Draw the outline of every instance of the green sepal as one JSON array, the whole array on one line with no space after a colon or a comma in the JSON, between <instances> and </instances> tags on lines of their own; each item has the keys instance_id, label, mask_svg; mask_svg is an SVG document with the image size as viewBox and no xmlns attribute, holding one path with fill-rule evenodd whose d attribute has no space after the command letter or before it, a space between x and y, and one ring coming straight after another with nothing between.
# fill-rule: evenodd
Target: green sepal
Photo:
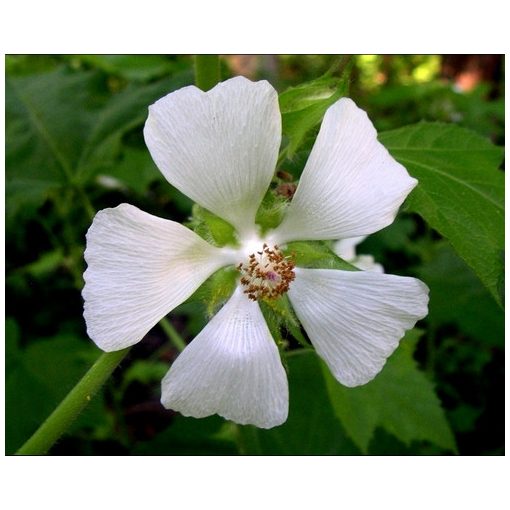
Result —
<instances>
[{"instance_id":1,"label":"green sepal","mask_svg":"<svg viewBox=\"0 0 510 510\"><path fill-rule=\"evenodd\" d=\"M186 225L196 233L212 245L220 247L227 245L233 246L237 245L237 241L234 227L218 216L197 204L194 204L192 208L192 215L190 220Z\"/></svg>"},{"instance_id":2,"label":"green sepal","mask_svg":"<svg viewBox=\"0 0 510 510\"><path fill-rule=\"evenodd\" d=\"M265 195L257 212L255 221L260 227L262 235L269 230L277 227L281 223L288 201L286 198L277 195L275 189L269 188Z\"/></svg>"},{"instance_id":3,"label":"green sepal","mask_svg":"<svg viewBox=\"0 0 510 510\"><path fill-rule=\"evenodd\" d=\"M309 343L301 332L300 324L293 310L287 295L285 294L276 299L266 299L259 302L265 318L268 323L273 325L273 329L278 330L275 334L279 336L282 343L286 346L288 342L282 336L282 329L289 333L300 343L305 347L310 347ZM270 326L270 330L273 334L273 331Z\"/></svg>"},{"instance_id":4,"label":"green sepal","mask_svg":"<svg viewBox=\"0 0 510 510\"><path fill-rule=\"evenodd\" d=\"M211 276L204 283L187 301L200 301L204 304L207 316L211 318L221 307L232 295L235 289L236 283L240 273L234 268L230 266L222 268L217 271Z\"/></svg>"},{"instance_id":5,"label":"green sepal","mask_svg":"<svg viewBox=\"0 0 510 510\"><path fill-rule=\"evenodd\" d=\"M282 130L284 137L288 139L288 144L285 149L286 157L292 157L313 128L319 124L328 108L348 92L350 67L339 77L335 77L329 72L317 79L288 89L279 95L279 103L282 116Z\"/></svg>"}]
</instances>

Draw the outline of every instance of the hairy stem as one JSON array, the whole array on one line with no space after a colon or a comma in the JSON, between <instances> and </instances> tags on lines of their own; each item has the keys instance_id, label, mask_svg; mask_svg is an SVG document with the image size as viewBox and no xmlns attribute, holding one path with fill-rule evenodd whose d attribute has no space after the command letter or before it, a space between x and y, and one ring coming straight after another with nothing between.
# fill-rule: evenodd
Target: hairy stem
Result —
<instances>
[{"instance_id":1,"label":"hairy stem","mask_svg":"<svg viewBox=\"0 0 510 510\"><path fill-rule=\"evenodd\" d=\"M181 352L183 351L186 346L186 343L168 319L165 317L160 320L159 324L173 345Z\"/></svg>"}]
</instances>

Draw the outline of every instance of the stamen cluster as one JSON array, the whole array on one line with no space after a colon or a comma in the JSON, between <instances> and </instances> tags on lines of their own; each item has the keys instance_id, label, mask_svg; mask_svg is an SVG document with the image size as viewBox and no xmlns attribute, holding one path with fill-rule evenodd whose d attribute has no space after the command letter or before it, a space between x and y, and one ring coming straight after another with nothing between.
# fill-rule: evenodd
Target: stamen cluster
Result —
<instances>
[{"instance_id":1,"label":"stamen cluster","mask_svg":"<svg viewBox=\"0 0 510 510\"><path fill-rule=\"evenodd\" d=\"M295 275L294 271L295 265L294 261L289 257L285 257L276 244L271 250L265 242L262 247L262 251L258 251L250 255L247 263L240 263L236 268L242 273L241 282L246 288L244 292L251 299L255 301L263 298L268 299L275 299L288 291L291 282L295 279Z\"/></svg>"}]
</instances>

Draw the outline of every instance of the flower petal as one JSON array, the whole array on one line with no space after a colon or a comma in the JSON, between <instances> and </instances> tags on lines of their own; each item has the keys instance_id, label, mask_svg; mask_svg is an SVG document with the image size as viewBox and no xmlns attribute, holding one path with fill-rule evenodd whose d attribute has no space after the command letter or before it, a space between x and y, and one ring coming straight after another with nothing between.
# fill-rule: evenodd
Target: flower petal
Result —
<instances>
[{"instance_id":1,"label":"flower petal","mask_svg":"<svg viewBox=\"0 0 510 510\"><path fill-rule=\"evenodd\" d=\"M84 274L85 284L82 295L85 301L84 312L88 334L99 347L106 351L115 351L132 345L140 340L160 319L190 296L214 271L231 262L227 253L210 245L190 230L178 223L152 216L127 203L98 212L87 234L85 257L88 267Z\"/></svg>"},{"instance_id":2,"label":"flower petal","mask_svg":"<svg viewBox=\"0 0 510 510\"><path fill-rule=\"evenodd\" d=\"M273 176L281 140L281 119L276 91L267 81L252 82L240 76L220 83L207 93L193 86L183 88L160 99L149 108L149 114L144 130L146 143L156 164L169 182L196 202L231 223L241 232L253 230L256 212Z\"/></svg>"},{"instance_id":3,"label":"flower petal","mask_svg":"<svg viewBox=\"0 0 510 510\"><path fill-rule=\"evenodd\" d=\"M404 167L394 160L383 145L377 141L375 129L364 111L358 108L352 100L343 98L330 107L326 113L318 136L302 175L297 190L282 222L273 235L279 243L295 240L315 240L340 239L365 235L375 232L392 223L401 204L418 181L411 178Z\"/></svg>"},{"instance_id":4,"label":"flower petal","mask_svg":"<svg viewBox=\"0 0 510 510\"><path fill-rule=\"evenodd\" d=\"M177 358L162 382L162 403L165 407L178 411L184 415L199 418L211 415L216 413L239 424L251 424L263 428L269 428L282 424L288 417L288 383L278 350L272 338L258 304L248 299L238 288L231 298Z\"/></svg>"},{"instance_id":5,"label":"flower petal","mask_svg":"<svg viewBox=\"0 0 510 510\"><path fill-rule=\"evenodd\" d=\"M353 259L350 263L357 268L364 271L372 271L380 273L384 273L384 267L380 264L375 262L374 256L369 255L359 255Z\"/></svg>"},{"instance_id":6,"label":"flower petal","mask_svg":"<svg viewBox=\"0 0 510 510\"><path fill-rule=\"evenodd\" d=\"M296 268L296 278L289 291L289 297L296 313L317 352L325 361L336 378L343 384L350 387L368 383L382 368L386 360L396 348L405 331L412 328L416 322L427 314L428 287L418 279L370 272Z\"/></svg>"},{"instance_id":7,"label":"flower petal","mask_svg":"<svg viewBox=\"0 0 510 510\"><path fill-rule=\"evenodd\" d=\"M359 236L357 237L347 238L336 241L333 247L333 251L341 258L347 261L355 260L356 256L356 246L361 243L366 239L366 236Z\"/></svg>"},{"instance_id":8,"label":"flower petal","mask_svg":"<svg viewBox=\"0 0 510 510\"><path fill-rule=\"evenodd\" d=\"M361 254L359 255L356 254L356 246L365 240L366 236L360 236L358 237L342 239L335 242L332 248L335 253L341 258L362 270L379 272L380 273L384 273L384 269L382 265L375 262L374 256Z\"/></svg>"}]
</instances>

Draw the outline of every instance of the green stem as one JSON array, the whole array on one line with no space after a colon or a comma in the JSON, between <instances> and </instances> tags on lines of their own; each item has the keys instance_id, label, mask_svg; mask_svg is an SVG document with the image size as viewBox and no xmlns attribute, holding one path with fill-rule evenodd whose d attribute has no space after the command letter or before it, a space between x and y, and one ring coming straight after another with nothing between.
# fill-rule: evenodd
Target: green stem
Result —
<instances>
[{"instance_id":1,"label":"green stem","mask_svg":"<svg viewBox=\"0 0 510 510\"><path fill-rule=\"evenodd\" d=\"M44 455L70 426L126 355L130 348L110 353L103 353L89 370L46 420L18 451L16 455Z\"/></svg>"},{"instance_id":2,"label":"green stem","mask_svg":"<svg viewBox=\"0 0 510 510\"><path fill-rule=\"evenodd\" d=\"M218 55L195 55L195 83L197 87L205 91L209 90L220 81L220 67Z\"/></svg>"},{"instance_id":3,"label":"green stem","mask_svg":"<svg viewBox=\"0 0 510 510\"><path fill-rule=\"evenodd\" d=\"M95 218L96 211L84 189L79 185L75 183L75 188L77 193L80 197L84 208L88 216L91 221Z\"/></svg>"},{"instance_id":4,"label":"green stem","mask_svg":"<svg viewBox=\"0 0 510 510\"><path fill-rule=\"evenodd\" d=\"M181 352L183 351L186 346L186 343L171 323L165 316L160 320L159 324L162 328L165 333L174 346Z\"/></svg>"}]
</instances>

